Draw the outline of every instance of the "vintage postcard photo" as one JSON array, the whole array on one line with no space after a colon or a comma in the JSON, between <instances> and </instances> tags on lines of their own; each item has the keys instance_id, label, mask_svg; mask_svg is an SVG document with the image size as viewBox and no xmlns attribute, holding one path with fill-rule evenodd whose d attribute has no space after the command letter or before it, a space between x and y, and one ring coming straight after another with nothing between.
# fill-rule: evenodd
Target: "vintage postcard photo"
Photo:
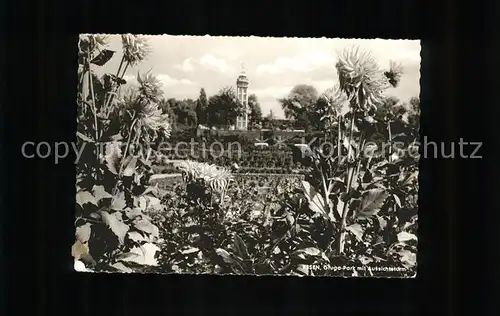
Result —
<instances>
[{"instance_id":1,"label":"vintage postcard photo","mask_svg":"<svg viewBox=\"0 0 500 316\"><path fill-rule=\"evenodd\" d=\"M114 34L81 34L78 43L77 139L75 240L71 250L76 271L118 273L249 275L412 278L417 275L420 85L420 41L412 40L189 36Z\"/></svg>"}]
</instances>

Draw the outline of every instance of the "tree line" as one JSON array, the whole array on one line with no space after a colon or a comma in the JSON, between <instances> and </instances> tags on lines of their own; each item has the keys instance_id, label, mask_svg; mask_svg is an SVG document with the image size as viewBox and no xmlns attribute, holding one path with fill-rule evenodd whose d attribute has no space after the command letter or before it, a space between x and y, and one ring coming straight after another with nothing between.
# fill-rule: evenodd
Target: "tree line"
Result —
<instances>
[{"instance_id":1,"label":"tree line","mask_svg":"<svg viewBox=\"0 0 500 316\"><path fill-rule=\"evenodd\" d=\"M294 122L294 126L299 126L307 131L317 130L325 130L329 128L329 121L324 118L330 117L333 119L343 112L343 106L347 106L348 100L339 93L338 89L334 88L327 89L321 96L313 86L304 84L300 84L295 86L287 96L278 100L284 112L286 118ZM412 97L407 104L396 97L391 96L384 99L377 107L377 110L372 114L378 118L382 118L388 115L389 113L399 119L404 119L415 120L419 113L419 97Z\"/></svg>"},{"instance_id":2,"label":"tree line","mask_svg":"<svg viewBox=\"0 0 500 316\"><path fill-rule=\"evenodd\" d=\"M181 100L173 98L165 99L161 100L160 105L164 113L168 113L174 128L191 127L199 125L222 128L235 124L237 117L245 112L243 104L238 99L235 90L231 87L222 87L215 96L207 97L204 87L200 91L198 99L194 100L189 98ZM261 108L256 94L250 94L248 99L249 117L249 123L252 125L258 124L263 121Z\"/></svg>"},{"instance_id":3,"label":"tree line","mask_svg":"<svg viewBox=\"0 0 500 316\"><path fill-rule=\"evenodd\" d=\"M334 117L341 113L347 100L338 97L337 91L333 87L320 94L312 85L300 84L294 87L286 97L277 99L285 114L285 120L278 120L272 110L264 117L256 94L250 94L248 99L249 117L249 129L255 129L261 127L267 128L294 129L303 129L308 132L328 129L329 121L324 119L329 115ZM188 98L181 100L173 98L166 98L160 101L160 106L164 112L169 114L173 128L194 127L200 124L209 127L225 128L235 124L237 116L244 114L244 107L238 99L233 87L223 87L215 95L208 97L204 88L201 88L198 99L194 100ZM393 96L385 99L378 107L374 115L378 117L384 117L390 112L400 118L407 117L411 119L417 116L419 109L419 97L413 97L408 102L404 102Z\"/></svg>"}]
</instances>

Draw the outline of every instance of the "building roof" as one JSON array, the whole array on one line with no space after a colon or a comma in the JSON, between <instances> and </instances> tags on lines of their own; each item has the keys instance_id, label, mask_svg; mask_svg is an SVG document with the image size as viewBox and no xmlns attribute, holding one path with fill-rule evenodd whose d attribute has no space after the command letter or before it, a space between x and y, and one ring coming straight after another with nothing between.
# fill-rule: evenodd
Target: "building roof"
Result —
<instances>
[{"instance_id":1,"label":"building roof","mask_svg":"<svg viewBox=\"0 0 500 316\"><path fill-rule=\"evenodd\" d=\"M245 83L248 83L249 81L246 75L246 70L245 72L244 64L242 64L241 67L242 67L241 72L237 80L237 84L239 82Z\"/></svg>"}]
</instances>

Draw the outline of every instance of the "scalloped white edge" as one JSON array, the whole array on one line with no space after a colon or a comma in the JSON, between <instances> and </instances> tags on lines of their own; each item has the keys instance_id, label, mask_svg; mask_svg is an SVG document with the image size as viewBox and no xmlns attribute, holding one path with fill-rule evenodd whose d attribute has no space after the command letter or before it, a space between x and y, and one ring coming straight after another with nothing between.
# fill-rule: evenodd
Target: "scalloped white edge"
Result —
<instances>
[{"instance_id":1,"label":"scalloped white edge","mask_svg":"<svg viewBox=\"0 0 500 316\"><path fill-rule=\"evenodd\" d=\"M161 36L182 37L187 37L198 38L203 37L226 38L257 38L280 39L313 39L322 40L326 39L345 40L379 40L402 41L422 41L419 39L412 39L410 38L406 39L402 38L398 39L388 38L382 38L378 37L374 38L350 37L324 37L326 36L318 37L300 37L278 36L257 36L253 35L247 36L218 35L211 35L207 34L203 35L198 34L184 35L169 34L165 33L161 34L146 34L124 33L81 33L78 35L85 35L108 36L119 36L127 34L131 34L136 36L155 37Z\"/></svg>"}]
</instances>

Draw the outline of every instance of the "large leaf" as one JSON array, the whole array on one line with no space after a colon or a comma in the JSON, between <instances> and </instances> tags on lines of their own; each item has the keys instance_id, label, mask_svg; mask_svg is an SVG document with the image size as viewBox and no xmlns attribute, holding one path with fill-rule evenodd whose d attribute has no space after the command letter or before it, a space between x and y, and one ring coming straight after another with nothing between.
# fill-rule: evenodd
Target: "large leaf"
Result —
<instances>
[{"instance_id":1,"label":"large leaf","mask_svg":"<svg viewBox=\"0 0 500 316\"><path fill-rule=\"evenodd\" d=\"M76 201L83 209L83 205L89 203L93 204L97 206L97 202L96 199L90 192L82 190L76 194Z\"/></svg>"},{"instance_id":2,"label":"large leaf","mask_svg":"<svg viewBox=\"0 0 500 316\"><path fill-rule=\"evenodd\" d=\"M94 185L93 188L93 194L97 202L98 202L102 199L107 198L112 198L112 196L110 193L106 192L104 186L100 185Z\"/></svg>"},{"instance_id":3,"label":"large leaf","mask_svg":"<svg viewBox=\"0 0 500 316\"><path fill-rule=\"evenodd\" d=\"M328 216L328 207L325 200L321 194L317 193L315 189L311 186L309 182L305 181L302 181L303 191L309 203L309 207L313 212L322 214L323 215Z\"/></svg>"},{"instance_id":4,"label":"large leaf","mask_svg":"<svg viewBox=\"0 0 500 316\"><path fill-rule=\"evenodd\" d=\"M225 263L231 264L235 262L234 258L225 250L220 248L219 247L216 251L217 255L218 255L222 258Z\"/></svg>"},{"instance_id":5,"label":"large leaf","mask_svg":"<svg viewBox=\"0 0 500 316\"><path fill-rule=\"evenodd\" d=\"M128 267L127 267L123 264L124 263L118 262L113 264L110 266L120 271L126 273L133 273L133 270Z\"/></svg>"},{"instance_id":6,"label":"large leaf","mask_svg":"<svg viewBox=\"0 0 500 316\"><path fill-rule=\"evenodd\" d=\"M380 216L379 216L374 217L378 220L379 227L382 232L386 228L388 223L386 219L384 217Z\"/></svg>"},{"instance_id":7,"label":"large leaf","mask_svg":"<svg viewBox=\"0 0 500 316\"><path fill-rule=\"evenodd\" d=\"M138 217L142 217L143 216L143 212L138 208L131 209L127 208L125 211L125 215L130 219L134 219Z\"/></svg>"},{"instance_id":8,"label":"large leaf","mask_svg":"<svg viewBox=\"0 0 500 316\"><path fill-rule=\"evenodd\" d=\"M397 236L399 242L405 242L411 240L417 240L417 236L414 234L406 232L402 231L404 232L400 232Z\"/></svg>"},{"instance_id":9,"label":"large leaf","mask_svg":"<svg viewBox=\"0 0 500 316\"><path fill-rule=\"evenodd\" d=\"M121 214L118 212L111 214L105 211L101 211L101 216L104 222L118 238L120 245L124 243L125 236L129 230L129 226L123 222L121 218Z\"/></svg>"},{"instance_id":10,"label":"large leaf","mask_svg":"<svg viewBox=\"0 0 500 316\"><path fill-rule=\"evenodd\" d=\"M146 196L147 204L147 209L149 210L153 210L157 211L162 210L161 200L155 197L151 196Z\"/></svg>"},{"instance_id":11,"label":"large leaf","mask_svg":"<svg viewBox=\"0 0 500 316\"><path fill-rule=\"evenodd\" d=\"M126 167L123 172L123 176L129 177L134 175L135 170L137 162L137 158L136 157L132 157L128 162Z\"/></svg>"},{"instance_id":12,"label":"large leaf","mask_svg":"<svg viewBox=\"0 0 500 316\"><path fill-rule=\"evenodd\" d=\"M128 232L128 234L127 234L129 238L130 239L136 242L144 242L148 241L145 237L140 234L139 232L134 231L132 232Z\"/></svg>"},{"instance_id":13,"label":"large leaf","mask_svg":"<svg viewBox=\"0 0 500 316\"><path fill-rule=\"evenodd\" d=\"M159 231L158 227L153 224L148 220L144 218L136 218L134 221L134 225L136 229L146 233L150 235L150 236L154 238L158 238L159 236Z\"/></svg>"},{"instance_id":14,"label":"large leaf","mask_svg":"<svg viewBox=\"0 0 500 316\"><path fill-rule=\"evenodd\" d=\"M249 257L248 249L247 248L244 242L241 237L237 234L235 234L233 244L236 251L239 257L243 259L248 259Z\"/></svg>"},{"instance_id":15,"label":"large leaf","mask_svg":"<svg viewBox=\"0 0 500 316\"><path fill-rule=\"evenodd\" d=\"M309 276L313 275L312 272L312 271L309 267L309 265L305 265L301 264L300 266L299 264L295 271L300 276Z\"/></svg>"},{"instance_id":16,"label":"large leaf","mask_svg":"<svg viewBox=\"0 0 500 316\"><path fill-rule=\"evenodd\" d=\"M343 210L345 203L341 198L338 198L337 207L336 206L337 212L341 218L342 216Z\"/></svg>"},{"instance_id":17,"label":"large leaf","mask_svg":"<svg viewBox=\"0 0 500 316\"><path fill-rule=\"evenodd\" d=\"M105 152L104 159L109 170L111 172L116 175L118 174L118 166L120 162L120 159L122 155L121 148L121 142L115 141L109 143L108 144L107 142Z\"/></svg>"},{"instance_id":18,"label":"large leaf","mask_svg":"<svg viewBox=\"0 0 500 316\"><path fill-rule=\"evenodd\" d=\"M364 192L362 198L361 204L357 213L357 216L364 217L368 217L376 214L380 209L385 200L389 194L385 190L381 189L371 189Z\"/></svg>"},{"instance_id":19,"label":"large leaf","mask_svg":"<svg viewBox=\"0 0 500 316\"><path fill-rule=\"evenodd\" d=\"M133 262L138 264L152 266L157 266L158 263L155 257L156 253L160 251L159 247L151 243L147 243L139 247L132 248L125 258L121 259L121 261L129 262Z\"/></svg>"},{"instance_id":20,"label":"large leaf","mask_svg":"<svg viewBox=\"0 0 500 316\"><path fill-rule=\"evenodd\" d=\"M301 253L306 254L310 256L319 256L323 253L320 250L314 247L310 247L306 248L295 251L296 254L300 254Z\"/></svg>"},{"instance_id":21,"label":"large leaf","mask_svg":"<svg viewBox=\"0 0 500 316\"><path fill-rule=\"evenodd\" d=\"M76 259L74 260L79 260L84 256L89 253L89 247L78 240L73 244L73 245L71 249L72 256Z\"/></svg>"},{"instance_id":22,"label":"large leaf","mask_svg":"<svg viewBox=\"0 0 500 316\"><path fill-rule=\"evenodd\" d=\"M122 191L120 191L114 198L110 208L112 209L110 210L123 210L126 206L125 193Z\"/></svg>"},{"instance_id":23,"label":"large leaf","mask_svg":"<svg viewBox=\"0 0 500 316\"><path fill-rule=\"evenodd\" d=\"M361 242L362 242L362 238L364 233L362 226L359 224L357 223L346 227L346 230L354 234L357 240Z\"/></svg>"},{"instance_id":24,"label":"large leaf","mask_svg":"<svg viewBox=\"0 0 500 316\"><path fill-rule=\"evenodd\" d=\"M133 198L134 202L134 207L135 207L143 211L145 211L147 207L147 202L146 197L142 196L138 196L140 197L135 197Z\"/></svg>"},{"instance_id":25,"label":"large leaf","mask_svg":"<svg viewBox=\"0 0 500 316\"><path fill-rule=\"evenodd\" d=\"M190 254L198 253L200 250L199 248L194 247L190 247L181 251L180 252L180 253L185 255Z\"/></svg>"},{"instance_id":26,"label":"large leaf","mask_svg":"<svg viewBox=\"0 0 500 316\"><path fill-rule=\"evenodd\" d=\"M96 64L94 65L102 66L108 62L111 59L115 52L107 49L103 49L98 56L91 60L91 63Z\"/></svg>"},{"instance_id":27,"label":"large leaf","mask_svg":"<svg viewBox=\"0 0 500 316\"><path fill-rule=\"evenodd\" d=\"M127 261L134 261L132 262L139 261L144 261L144 254L141 252L128 252L120 254L116 258L116 260Z\"/></svg>"},{"instance_id":28,"label":"large leaf","mask_svg":"<svg viewBox=\"0 0 500 316\"><path fill-rule=\"evenodd\" d=\"M241 272L245 272L245 270L243 266L243 263L238 260L225 250L220 248L219 247L216 251L217 255L219 255L223 260L223 261L231 266L233 270L237 270Z\"/></svg>"},{"instance_id":29,"label":"large leaf","mask_svg":"<svg viewBox=\"0 0 500 316\"><path fill-rule=\"evenodd\" d=\"M91 228L92 224L91 223L87 223L81 226L77 227L76 228L76 239L82 243L86 243L89 240L91 232Z\"/></svg>"},{"instance_id":30,"label":"large leaf","mask_svg":"<svg viewBox=\"0 0 500 316\"><path fill-rule=\"evenodd\" d=\"M93 142L95 141L90 138L79 132L77 132L77 137L78 137L84 141L88 143L95 143Z\"/></svg>"},{"instance_id":31,"label":"large leaf","mask_svg":"<svg viewBox=\"0 0 500 316\"><path fill-rule=\"evenodd\" d=\"M393 194L393 197L397 205L401 208L402 206L401 201L397 195L395 194Z\"/></svg>"},{"instance_id":32,"label":"large leaf","mask_svg":"<svg viewBox=\"0 0 500 316\"><path fill-rule=\"evenodd\" d=\"M80 272L92 272L92 270L86 268L84 263L83 262L79 260L75 260L74 263L74 267L75 271Z\"/></svg>"},{"instance_id":33,"label":"large leaf","mask_svg":"<svg viewBox=\"0 0 500 316\"><path fill-rule=\"evenodd\" d=\"M359 260L362 265L366 265L374 261L375 260L371 257L368 257L364 255L362 255L357 258Z\"/></svg>"},{"instance_id":34,"label":"large leaf","mask_svg":"<svg viewBox=\"0 0 500 316\"><path fill-rule=\"evenodd\" d=\"M414 171L407 176L402 183L402 186L406 186L412 184L415 179L418 179L419 172L418 171Z\"/></svg>"},{"instance_id":35,"label":"large leaf","mask_svg":"<svg viewBox=\"0 0 500 316\"><path fill-rule=\"evenodd\" d=\"M405 268L409 269L414 268L417 262L416 259L416 254L408 250L402 250L398 252L401 262L404 266Z\"/></svg>"}]
</instances>

